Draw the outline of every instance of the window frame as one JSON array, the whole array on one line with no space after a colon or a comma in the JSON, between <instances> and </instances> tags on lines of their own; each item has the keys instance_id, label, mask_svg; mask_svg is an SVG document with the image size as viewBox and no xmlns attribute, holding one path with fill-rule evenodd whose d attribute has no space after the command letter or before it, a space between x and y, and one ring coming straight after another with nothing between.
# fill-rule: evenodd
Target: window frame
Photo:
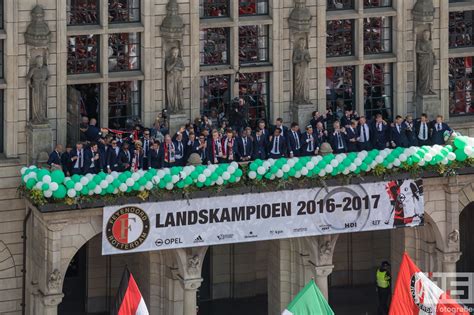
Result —
<instances>
[{"instance_id":1,"label":"window frame","mask_svg":"<svg viewBox=\"0 0 474 315\"><path fill-rule=\"evenodd\" d=\"M110 129L111 125L111 119L125 119L124 126L118 127L123 130L126 128L126 122L128 118L133 118L138 117L141 121L142 115L142 80L122 80L124 81L109 82L106 84L108 96L108 102L107 106L108 118L107 125ZM136 93L138 100L134 103L126 103L125 106L126 109L130 108L133 112L134 105L138 105L138 109L139 113L137 116L133 115L128 115L114 116L110 115L112 108L119 107L123 105L117 104L111 105L110 96L111 94L110 89L113 84L125 83L126 82L130 82L132 85L134 81L138 83L138 91L131 90L131 94Z\"/></svg>"},{"instance_id":2,"label":"window frame","mask_svg":"<svg viewBox=\"0 0 474 315\"><path fill-rule=\"evenodd\" d=\"M363 21L362 23L363 41L364 51L364 55L373 55L388 54L393 52L393 18L392 16L388 16L382 15L383 16L371 17L364 17L363 20L364 21L367 19L377 19L379 18L383 20L381 21L388 20L388 25L387 27L383 26L380 28L382 32L386 29L390 30L389 31L390 36L388 40L389 44L389 48L387 51L373 52L367 52L366 49L367 48L365 36L366 36L366 29ZM388 41L386 40L382 40L382 36L381 38L381 48L383 45L384 41ZM377 43L377 41L369 40L367 40L371 43Z\"/></svg>"},{"instance_id":3,"label":"window frame","mask_svg":"<svg viewBox=\"0 0 474 315\"><path fill-rule=\"evenodd\" d=\"M448 91L449 89L448 98L448 109L450 117L461 117L470 116L474 115L474 111L472 112L457 112L451 113L451 101L454 101L454 107L456 107L456 92L455 88L453 91L452 86L456 87L456 82L466 80L467 75L466 66L465 62L466 58L471 58L471 64L474 59L474 55L470 56L456 57L449 57L448 62L448 68L449 66L448 75ZM463 67L459 67L459 69L463 69L464 73L460 79L452 77L451 66L451 59L464 59L464 63ZM471 88L470 93L471 101L471 105L474 110L474 99L473 100L474 94L474 78L473 68L471 65L471 79L467 81L471 81ZM467 97L467 91L465 85L463 89L459 92L464 96L466 100ZM453 93L454 98L451 97L451 93ZM454 85L453 86L452 81L455 81Z\"/></svg>"},{"instance_id":4,"label":"window frame","mask_svg":"<svg viewBox=\"0 0 474 315\"><path fill-rule=\"evenodd\" d=\"M227 14L226 15L218 16L204 15L204 9L205 5L203 5L203 2L207 0L200 0L199 3L198 9L199 11L199 19L202 20L209 20L216 19L229 18L231 15L231 9L230 0L220 0L227 10ZM203 15L201 15L201 10L203 13ZM216 0L212 0L214 1Z\"/></svg>"},{"instance_id":5,"label":"window frame","mask_svg":"<svg viewBox=\"0 0 474 315\"><path fill-rule=\"evenodd\" d=\"M229 74L217 75L212 74L208 75L201 75L200 78L200 114L205 116L210 117L209 113L211 112L211 108L209 106L209 101L207 105L209 107L206 111L203 107L203 101L204 99L202 93L203 89L206 89L206 91L209 91L209 78L206 85L202 85L203 80L204 78L215 77L227 77L228 81L228 89L227 87L228 97L227 103L226 105L225 99L222 94L217 97L213 97L212 100L216 100L216 99L225 101L224 102L224 113L226 113L228 109L232 102L232 89L233 83L232 76ZM209 96L207 99L209 100Z\"/></svg>"},{"instance_id":6,"label":"window frame","mask_svg":"<svg viewBox=\"0 0 474 315\"><path fill-rule=\"evenodd\" d=\"M390 76L390 81L389 88L390 96L389 94L390 103L388 107L386 103L384 103L384 109L388 111L388 116L383 118L389 121L393 120L394 116L394 97L393 93L394 89L394 75L393 71L394 67L392 62L379 63L373 62L375 63L368 63L363 65L362 74L363 72L363 79L362 88L363 88L362 92L364 92L366 87L365 72L365 67L369 65L383 65L383 70L382 74L384 78L386 73L385 70L385 65L388 65L388 69ZM363 108L364 115L366 115L368 120L372 119L373 116L376 109L371 109L367 110L365 106L365 102L364 101ZM371 100L372 101L379 99L383 99L383 97L374 98L367 95L365 100L367 101ZM384 87L388 85L384 84L382 85L378 85ZM368 112L370 112L371 116L367 115ZM373 87L375 85L368 85Z\"/></svg>"},{"instance_id":7,"label":"window frame","mask_svg":"<svg viewBox=\"0 0 474 315\"><path fill-rule=\"evenodd\" d=\"M104 0L102 1L107 1L107 8L108 18L108 22L110 25L125 24L137 23L141 23L141 1L139 0L137 0L138 4L138 8L134 7L126 11L130 12L130 10L137 11L138 9L138 19L136 20L131 21L130 19L127 21L122 20L118 21L115 21L111 20L111 16L110 1L112 0ZM129 14L129 16L132 16L132 14ZM134 1L132 0L126 0L129 1Z\"/></svg>"},{"instance_id":8,"label":"window frame","mask_svg":"<svg viewBox=\"0 0 474 315\"><path fill-rule=\"evenodd\" d=\"M66 2L66 23L67 27L74 26L80 26L89 25L87 26L96 25L100 25L101 23L101 18L100 20L101 14L101 9L100 11L101 4L101 0L87 0L91 2L95 1L96 6L96 10L88 9L76 9L79 11L85 10L88 12L94 12L95 10L96 17L96 21L91 23L80 22L78 23L70 23L71 19L70 17L72 14L73 10L70 9L70 7L68 11L68 6ZM77 0L69 0L72 1L79 1Z\"/></svg>"},{"instance_id":9,"label":"window frame","mask_svg":"<svg viewBox=\"0 0 474 315\"><path fill-rule=\"evenodd\" d=\"M128 54L126 58L128 60L127 64L130 65L130 60L136 57L137 61L137 69L130 69L116 68L116 70L112 70L110 66L110 60L114 60L118 61L116 67L118 67L119 55L112 57L108 56L107 61L108 72L111 73L125 72L136 71L140 71L142 63L141 58L142 60L141 51L141 40L142 32L121 32L117 33L113 32L115 33L110 33L106 34L108 42L108 48L113 47L110 44L110 40L112 36L118 36L128 34L130 39L130 34L136 34L137 42L130 42L126 44L121 42L118 44L127 45L132 45L137 47L138 51L135 57ZM115 46L116 48L120 46Z\"/></svg>"},{"instance_id":10,"label":"window frame","mask_svg":"<svg viewBox=\"0 0 474 315\"><path fill-rule=\"evenodd\" d=\"M230 35L231 31L229 27L206 27L200 29L199 48L199 55L200 67L214 66L229 65L230 65L232 56L231 49L230 39ZM220 29L220 28L225 30L225 37L226 57L224 58L227 60L223 63L206 63L201 62L205 56L205 52L203 51L203 47L201 46L205 41L210 39L201 39L201 33L205 30ZM218 46L217 44L216 47Z\"/></svg>"},{"instance_id":11,"label":"window frame","mask_svg":"<svg viewBox=\"0 0 474 315\"><path fill-rule=\"evenodd\" d=\"M326 20L326 35L327 33L326 42L326 58L335 58L350 57L354 57L356 49L355 40L356 33L355 30L356 19L350 18L346 18L348 19L330 20ZM334 55L329 55L328 52L328 45L330 36L328 30L328 24L333 22L337 22L340 21L351 21L351 50L350 54ZM344 33L342 32L337 32L340 33Z\"/></svg>"},{"instance_id":12,"label":"window frame","mask_svg":"<svg viewBox=\"0 0 474 315\"><path fill-rule=\"evenodd\" d=\"M261 49L260 47L257 47L257 61L242 61L240 55L240 50L238 50L238 63L240 67L247 67L267 65L270 63L270 25L266 24L253 24L251 25L239 25L237 28L237 33L239 45L239 49L241 46L240 38L241 40L240 31L240 27L253 27L253 26L257 27L257 32L261 26L265 31L266 33L264 37L265 38L265 42L266 60L258 60ZM262 36L258 35L257 38L257 46ZM247 36L246 38L251 38Z\"/></svg>"},{"instance_id":13,"label":"window frame","mask_svg":"<svg viewBox=\"0 0 474 315\"><path fill-rule=\"evenodd\" d=\"M240 18L243 17L261 16L265 16L269 14L269 1L267 0L246 0L249 2L255 2L256 12L258 11L258 7L260 3L263 3L265 6L265 13L246 14L242 14L240 13L241 7L241 2L244 0L239 0L238 6L239 10L239 12L238 14Z\"/></svg>"},{"instance_id":14,"label":"window frame","mask_svg":"<svg viewBox=\"0 0 474 315\"><path fill-rule=\"evenodd\" d=\"M68 44L67 49L67 75L74 75L95 74L100 73L101 61L100 59L101 55L101 41L100 43L101 36L98 34L91 34L87 35L73 35L67 37ZM97 52L96 55L96 62L95 60L96 67L96 71L90 72L89 71L85 72L77 72L77 65L79 62L79 60L87 60L94 61L90 58L78 59L76 55L72 58L72 62L74 63L76 71L71 72L69 67L70 59L69 60L70 54L69 50L70 46L70 38L87 37L91 37L96 38L96 46L95 48ZM87 49L94 46L79 46ZM75 46L77 50L77 45L75 45Z\"/></svg>"}]
</instances>

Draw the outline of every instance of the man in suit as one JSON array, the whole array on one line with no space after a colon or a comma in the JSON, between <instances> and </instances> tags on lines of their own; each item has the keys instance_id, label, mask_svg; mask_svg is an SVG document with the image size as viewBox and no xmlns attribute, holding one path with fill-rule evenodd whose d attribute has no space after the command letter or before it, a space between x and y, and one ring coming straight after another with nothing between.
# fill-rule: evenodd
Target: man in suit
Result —
<instances>
[{"instance_id":1,"label":"man in suit","mask_svg":"<svg viewBox=\"0 0 474 315\"><path fill-rule=\"evenodd\" d=\"M66 150L65 152L61 154L61 163L62 169L64 173L67 176L71 176L72 164L70 157L70 155L73 149L72 147L73 146L68 144L67 146L66 144Z\"/></svg>"},{"instance_id":2,"label":"man in suit","mask_svg":"<svg viewBox=\"0 0 474 315\"><path fill-rule=\"evenodd\" d=\"M95 118L91 118L88 126L84 133L85 133L86 139L89 142L96 142L101 135L101 130L98 126L97 128L97 121Z\"/></svg>"},{"instance_id":3,"label":"man in suit","mask_svg":"<svg viewBox=\"0 0 474 315\"><path fill-rule=\"evenodd\" d=\"M149 167L156 169L160 169L163 168L163 163L164 155L163 150L160 146L159 140L155 140L152 145L152 147L150 152Z\"/></svg>"},{"instance_id":4,"label":"man in suit","mask_svg":"<svg viewBox=\"0 0 474 315\"><path fill-rule=\"evenodd\" d=\"M122 147L123 143L127 142L123 139L123 133L117 133L116 135L115 133L115 138L117 142L117 146Z\"/></svg>"},{"instance_id":5,"label":"man in suit","mask_svg":"<svg viewBox=\"0 0 474 315\"><path fill-rule=\"evenodd\" d=\"M373 135L372 139L373 147L379 150L382 150L388 147L389 143L390 135L390 129L385 120L383 120L383 116L380 114L376 114L374 123L372 126L373 131Z\"/></svg>"},{"instance_id":6,"label":"man in suit","mask_svg":"<svg viewBox=\"0 0 474 315\"><path fill-rule=\"evenodd\" d=\"M417 146L418 143L415 131L415 124L412 115L407 115L403 124L405 128L406 135L408 143L408 147L415 146Z\"/></svg>"},{"instance_id":7,"label":"man in suit","mask_svg":"<svg viewBox=\"0 0 474 315\"><path fill-rule=\"evenodd\" d=\"M333 124L334 128L334 132L331 134L330 143L333 150L334 154L345 153L347 152L347 135L344 127L342 128L341 129L339 121L335 121Z\"/></svg>"},{"instance_id":8,"label":"man in suit","mask_svg":"<svg viewBox=\"0 0 474 315\"><path fill-rule=\"evenodd\" d=\"M283 123L283 119L281 118L277 118L275 122L275 126L272 129L272 133L276 128L280 128L282 131L282 136L284 136L287 140L288 134L288 127L284 126Z\"/></svg>"},{"instance_id":9,"label":"man in suit","mask_svg":"<svg viewBox=\"0 0 474 315\"><path fill-rule=\"evenodd\" d=\"M253 154L254 154L253 158L256 159L262 159L262 160L267 158L267 151L268 141L264 135L261 129L257 128L256 131L254 138L254 147Z\"/></svg>"},{"instance_id":10,"label":"man in suit","mask_svg":"<svg viewBox=\"0 0 474 315\"><path fill-rule=\"evenodd\" d=\"M119 168L121 172L132 170L131 169L133 157L134 152L131 152L130 147L128 143L124 143L121 148L119 152L118 159Z\"/></svg>"},{"instance_id":11,"label":"man in suit","mask_svg":"<svg viewBox=\"0 0 474 315\"><path fill-rule=\"evenodd\" d=\"M209 163L208 154L208 148L207 150L208 141L204 133L199 134L198 145L196 152L200 157L201 160L203 164L207 164Z\"/></svg>"},{"instance_id":12,"label":"man in suit","mask_svg":"<svg viewBox=\"0 0 474 315\"><path fill-rule=\"evenodd\" d=\"M83 145L81 142L77 142L75 150L72 150L70 159L72 164L71 175L75 175L76 174L80 175L83 174L84 160L83 149Z\"/></svg>"},{"instance_id":13,"label":"man in suit","mask_svg":"<svg viewBox=\"0 0 474 315\"><path fill-rule=\"evenodd\" d=\"M183 140L183 136L181 132L177 132L176 135L174 143L175 149L175 158L176 162L175 165L178 166L183 166L186 164L185 157L185 143Z\"/></svg>"},{"instance_id":14,"label":"man in suit","mask_svg":"<svg viewBox=\"0 0 474 315\"><path fill-rule=\"evenodd\" d=\"M89 147L84 150L84 173L86 174L90 173L91 174L97 174L100 166L98 147L99 146L95 143L91 143Z\"/></svg>"},{"instance_id":15,"label":"man in suit","mask_svg":"<svg viewBox=\"0 0 474 315\"><path fill-rule=\"evenodd\" d=\"M61 157L63 149L62 145L58 144L57 144L54 151L50 153L47 163L50 166L51 170L57 170L57 169L61 170L62 168Z\"/></svg>"},{"instance_id":16,"label":"man in suit","mask_svg":"<svg viewBox=\"0 0 474 315\"><path fill-rule=\"evenodd\" d=\"M352 119L351 124L349 127L345 129L347 136L347 151L350 152L356 152L358 148L357 147L358 140L359 136L357 132L357 121Z\"/></svg>"},{"instance_id":17,"label":"man in suit","mask_svg":"<svg viewBox=\"0 0 474 315\"><path fill-rule=\"evenodd\" d=\"M273 136L270 136L269 142L267 147L268 155L270 158L277 159L285 156L287 152L287 145L286 140L282 134L282 129L278 128L275 128Z\"/></svg>"},{"instance_id":18,"label":"man in suit","mask_svg":"<svg viewBox=\"0 0 474 315\"><path fill-rule=\"evenodd\" d=\"M306 132L302 134L301 139L301 156L310 156L317 155L319 148L320 143L313 133L313 129L311 125L307 125L309 126L306 126Z\"/></svg>"},{"instance_id":19,"label":"man in suit","mask_svg":"<svg viewBox=\"0 0 474 315\"><path fill-rule=\"evenodd\" d=\"M358 118L356 113L351 109L346 109L345 112L344 116L341 118L341 122L340 125L346 129L351 125L352 120L357 120Z\"/></svg>"},{"instance_id":20,"label":"man in suit","mask_svg":"<svg viewBox=\"0 0 474 315\"><path fill-rule=\"evenodd\" d=\"M418 121L416 122L415 127L415 134L417 138L417 145L420 146L429 145L430 143L430 123L429 125L427 114L423 113Z\"/></svg>"},{"instance_id":21,"label":"man in suit","mask_svg":"<svg viewBox=\"0 0 474 315\"><path fill-rule=\"evenodd\" d=\"M262 136L266 138L268 140L270 136L270 132L269 131L266 127L266 124L264 120L260 120L258 123L258 127L261 131L262 132Z\"/></svg>"},{"instance_id":22,"label":"man in suit","mask_svg":"<svg viewBox=\"0 0 474 315\"><path fill-rule=\"evenodd\" d=\"M143 136L141 141L143 146L143 169L146 170L148 169L149 165L149 152L153 142L150 135L150 131L149 129L145 129L143 133Z\"/></svg>"},{"instance_id":23,"label":"man in suit","mask_svg":"<svg viewBox=\"0 0 474 315\"><path fill-rule=\"evenodd\" d=\"M250 135L252 130L248 127L242 131L242 135L237 140L237 154L238 160L244 162L249 161L252 159L254 146L253 141L253 140Z\"/></svg>"},{"instance_id":24,"label":"man in suit","mask_svg":"<svg viewBox=\"0 0 474 315\"><path fill-rule=\"evenodd\" d=\"M323 115L321 115L318 111L314 111L312 114L312 118L310 121L310 125L312 126L313 130L316 130L318 122L319 123L324 124L325 119Z\"/></svg>"},{"instance_id":25,"label":"man in suit","mask_svg":"<svg viewBox=\"0 0 474 315\"><path fill-rule=\"evenodd\" d=\"M164 138L163 149L164 158L163 163L163 167L168 168L174 166L175 166L176 160L175 155L175 151L176 151L174 142L173 142L171 137L168 133Z\"/></svg>"},{"instance_id":26,"label":"man in suit","mask_svg":"<svg viewBox=\"0 0 474 315\"><path fill-rule=\"evenodd\" d=\"M224 158L222 144L220 136L217 130L213 130L212 132L211 139L208 140L207 146L208 154L207 152L208 162L212 164L216 164L220 163L223 159Z\"/></svg>"},{"instance_id":27,"label":"man in suit","mask_svg":"<svg viewBox=\"0 0 474 315\"><path fill-rule=\"evenodd\" d=\"M188 161L189 156L194 153L198 153L199 149L199 141L200 140L196 139L196 136L194 132L190 132L188 135L188 140L186 141L185 152L185 161Z\"/></svg>"},{"instance_id":28,"label":"man in suit","mask_svg":"<svg viewBox=\"0 0 474 315\"><path fill-rule=\"evenodd\" d=\"M295 122L294 121L291 125L290 131L288 132L288 136L289 156L292 157L297 157L301 155L301 136L299 128L299 125Z\"/></svg>"},{"instance_id":29,"label":"man in suit","mask_svg":"<svg viewBox=\"0 0 474 315\"><path fill-rule=\"evenodd\" d=\"M435 120L432 124L432 132L431 139L432 145L438 144L439 145L445 145L444 134L446 131L450 132L452 131L450 127L443 121L443 117L442 115L438 115Z\"/></svg>"},{"instance_id":30,"label":"man in suit","mask_svg":"<svg viewBox=\"0 0 474 315\"><path fill-rule=\"evenodd\" d=\"M403 123L403 118L399 115L397 115L395 119L394 123L390 128L390 138L391 146L394 148L398 147L402 147L404 148L408 147L408 139L406 133L406 128L404 124Z\"/></svg>"},{"instance_id":31,"label":"man in suit","mask_svg":"<svg viewBox=\"0 0 474 315\"><path fill-rule=\"evenodd\" d=\"M232 162L236 160L236 153L237 149L236 140L234 136L234 133L232 129L228 129L225 135L222 140L222 146L223 158L224 158L223 162L228 162L228 163Z\"/></svg>"},{"instance_id":32,"label":"man in suit","mask_svg":"<svg viewBox=\"0 0 474 315\"><path fill-rule=\"evenodd\" d=\"M324 126L322 122L318 122L315 130L313 129L314 136L317 138L317 142L320 144L324 142L327 142L329 137L328 131L324 129ZM333 124L333 121L331 121L331 124Z\"/></svg>"},{"instance_id":33,"label":"man in suit","mask_svg":"<svg viewBox=\"0 0 474 315\"><path fill-rule=\"evenodd\" d=\"M111 141L111 145L108 150L107 148L106 168L105 168L109 174L113 171L120 171L119 161L119 157L120 149L117 144L117 142L115 139ZM126 144L124 143L123 147Z\"/></svg>"},{"instance_id":34,"label":"man in suit","mask_svg":"<svg viewBox=\"0 0 474 315\"><path fill-rule=\"evenodd\" d=\"M373 137L372 131L368 124L365 116L361 116L359 120L359 124L357 128L358 140L358 149L359 151L366 150L368 151L372 149L372 135Z\"/></svg>"}]
</instances>

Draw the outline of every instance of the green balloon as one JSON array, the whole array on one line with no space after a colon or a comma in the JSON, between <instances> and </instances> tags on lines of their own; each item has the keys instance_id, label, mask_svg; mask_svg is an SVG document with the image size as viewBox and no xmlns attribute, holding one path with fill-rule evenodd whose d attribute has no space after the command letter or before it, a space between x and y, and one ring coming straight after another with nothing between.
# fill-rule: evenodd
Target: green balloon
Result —
<instances>
[{"instance_id":1,"label":"green balloon","mask_svg":"<svg viewBox=\"0 0 474 315\"><path fill-rule=\"evenodd\" d=\"M92 180L97 184L101 184L99 183L103 180L101 178L98 174L94 176Z\"/></svg>"},{"instance_id":2,"label":"green balloon","mask_svg":"<svg viewBox=\"0 0 474 315\"><path fill-rule=\"evenodd\" d=\"M45 183L43 183L43 185L41 187L42 191L45 191L49 189L49 184Z\"/></svg>"},{"instance_id":3,"label":"green balloon","mask_svg":"<svg viewBox=\"0 0 474 315\"><path fill-rule=\"evenodd\" d=\"M35 179L31 178L26 182L26 185L27 189L31 189L30 190L36 185L37 181Z\"/></svg>"},{"instance_id":4,"label":"green balloon","mask_svg":"<svg viewBox=\"0 0 474 315\"><path fill-rule=\"evenodd\" d=\"M55 182L59 184L63 182L65 178L63 171L59 170L54 170L51 174L51 178L53 182Z\"/></svg>"},{"instance_id":5,"label":"green balloon","mask_svg":"<svg viewBox=\"0 0 474 315\"><path fill-rule=\"evenodd\" d=\"M235 173L234 173L236 177L241 177L243 175L243 171L241 169L237 169Z\"/></svg>"},{"instance_id":6,"label":"green balloon","mask_svg":"<svg viewBox=\"0 0 474 315\"><path fill-rule=\"evenodd\" d=\"M212 181L211 180L210 178L207 178L205 182L204 181L205 186L211 186Z\"/></svg>"},{"instance_id":7,"label":"green balloon","mask_svg":"<svg viewBox=\"0 0 474 315\"><path fill-rule=\"evenodd\" d=\"M75 174L71 177L72 181L77 182L79 182L81 178L82 177L77 174Z\"/></svg>"},{"instance_id":8,"label":"green balloon","mask_svg":"<svg viewBox=\"0 0 474 315\"><path fill-rule=\"evenodd\" d=\"M65 183L65 184L67 188L68 189L72 189L74 186L75 182L72 180L70 180Z\"/></svg>"},{"instance_id":9,"label":"green balloon","mask_svg":"<svg viewBox=\"0 0 474 315\"><path fill-rule=\"evenodd\" d=\"M236 181L236 177L233 175L232 174L230 178L229 179L230 184L231 183L235 183Z\"/></svg>"},{"instance_id":10,"label":"green balloon","mask_svg":"<svg viewBox=\"0 0 474 315\"><path fill-rule=\"evenodd\" d=\"M61 199L65 198L66 194L67 191L65 186L61 184L59 185L57 190L53 192L53 197L56 199Z\"/></svg>"},{"instance_id":11,"label":"green balloon","mask_svg":"<svg viewBox=\"0 0 474 315\"><path fill-rule=\"evenodd\" d=\"M170 170L171 175L176 175L180 173L181 169L180 167L172 167Z\"/></svg>"},{"instance_id":12,"label":"green balloon","mask_svg":"<svg viewBox=\"0 0 474 315\"><path fill-rule=\"evenodd\" d=\"M127 177L126 175L122 173L122 175L121 173L118 177L118 180L122 183L126 181Z\"/></svg>"},{"instance_id":13,"label":"green balloon","mask_svg":"<svg viewBox=\"0 0 474 315\"><path fill-rule=\"evenodd\" d=\"M292 167L288 173L290 177L291 175L292 177L295 176L296 172L297 171L293 168Z\"/></svg>"},{"instance_id":14,"label":"green balloon","mask_svg":"<svg viewBox=\"0 0 474 315\"><path fill-rule=\"evenodd\" d=\"M274 173L278 172L279 168L277 166L273 165L270 169L270 173L272 174L276 174Z\"/></svg>"},{"instance_id":15,"label":"green balloon","mask_svg":"<svg viewBox=\"0 0 474 315\"><path fill-rule=\"evenodd\" d=\"M90 190L86 187L88 186L83 186L82 190L79 192L83 195L88 195L89 191Z\"/></svg>"},{"instance_id":16,"label":"green balloon","mask_svg":"<svg viewBox=\"0 0 474 315\"><path fill-rule=\"evenodd\" d=\"M172 181L172 176L170 174L167 174L163 177L162 182L163 180L166 184L167 183Z\"/></svg>"},{"instance_id":17,"label":"green balloon","mask_svg":"<svg viewBox=\"0 0 474 315\"><path fill-rule=\"evenodd\" d=\"M268 172L269 173L267 173L263 176L267 179L270 179L272 175L272 174Z\"/></svg>"},{"instance_id":18,"label":"green balloon","mask_svg":"<svg viewBox=\"0 0 474 315\"><path fill-rule=\"evenodd\" d=\"M140 186L144 186L146 184L147 180L145 177L141 177L138 181L138 182Z\"/></svg>"},{"instance_id":19,"label":"green balloon","mask_svg":"<svg viewBox=\"0 0 474 315\"><path fill-rule=\"evenodd\" d=\"M138 191L140 187L139 183L137 182L136 181L132 187L133 187L133 190Z\"/></svg>"},{"instance_id":20,"label":"green balloon","mask_svg":"<svg viewBox=\"0 0 474 315\"><path fill-rule=\"evenodd\" d=\"M166 182L163 180L161 180L158 185L158 186L160 189L164 189L166 186Z\"/></svg>"},{"instance_id":21,"label":"green balloon","mask_svg":"<svg viewBox=\"0 0 474 315\"><path fill-rule=\"evenodd\" d=\"M465 154L463 149L456 149L455 153L456 157L456 160L461 161L461 162L466 160L467 159L467 155Z\"/></svg>"},{"instance_id":22,"label":"green balloon","mask_svg":"<svg viewBox=\"0 0 474 315\"><path fill-rule=\"evenodd\" d=\"M185 184L185 182L184 181L180 181L176 183L176 186L179 188L184 188Z\"/></svg>"},{"instance_id":23,"label":"green balloon","mask_svg":"<svg viewBox=\"0 0 474 315\"><path fill-rule=\"evenodd\" d=\"M114 192L115 188L113 185L108 185L106 189L107 193L112 194Z\"/></svg>"},{"instance_id":24,"label":"green balloon","mask_svg":"<svg viewBox=\"0 0 474 315\"><path fill-rule=\"evenodd\" d=\"M90 190L94 190L97 185L94 181L90 181L87 185L87 188Z\"/></svg>"},{"instance_id":25,"label":"green balloon","mask_svg":"<svg viewBox=\"0 0 474 315\"><path fill-rule=\"evenodd\" d=\"M255 163L251 163L249 167L250 170L252 171L256 171L258 167L259 166Z\"/></svg>"},{"instance_id":26,"label":"green balloon","mask_svg":"<svg viewBox=\"0 0 474 315\"><path fill-rule=\"evenodd\" d=\"M37 173L37 177L40 181L42 180L44 176L50 175L50 172L48 170L44 169L40 169Z\"/></svg>"},{"instance_id":27,"label":"green balloon","mask_svg":"<svg viewBox=\"0 0 474 315\"><path fill-rule=\"evenodd\" d=\"M215 171L214 173L212 173L210 177L212 181L216 181L218 178L219 177L217 173L216 175Z\"/></svg>"},{"instance_id":28,"label":"green balloon","mask_svg":"<svg viewBox=\"0 0 474 315\"><path fill-rule=\"evenodd\" d=\"M102 180L106 178L107 174L106 174L102 171L98 173L98 175L101 179Z\"/></svg>"},{"instance_id":29,"label":"green balloon","mask_svg":"<svg viewBox=\"0 0 474 315\"><path fill-rule=\"evenodd\" d=\"M196 185L197 187L201 188L205 185L201 182L197 182Z\"/></svg>"},{"instance_id":30,"label":"green balloon","mask_svg":"<svg viewBox=\"0 0 474 315\"><path fill-rule=\"evenodd\" d=\"M188 177L185 178L184 183L187 185L191 185L193 182L192 178L188 176Z\"/></svg>"}]
</instances>

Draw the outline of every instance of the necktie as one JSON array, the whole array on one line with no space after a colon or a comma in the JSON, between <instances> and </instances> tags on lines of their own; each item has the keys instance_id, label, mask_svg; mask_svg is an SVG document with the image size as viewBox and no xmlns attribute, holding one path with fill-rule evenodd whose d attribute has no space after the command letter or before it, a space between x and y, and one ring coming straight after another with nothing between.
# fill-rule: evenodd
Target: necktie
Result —
<instances>
[{"instance_id":1,"label":"necktie","mask_svg":"<svg viewBox=\"0 0 474 315\"><path fill-rule=\"evenodd\" d=\"M368 141L367 137L367 133L366 130L365 125L362 125L364 137L363 142L364 142Z\"/></svg>"},{"instance_id":2,"label":"necktie","mask_svg":"<svg viewBox=\"0 0 474 315\"><path fill-rule=\"evenodd\" d=\"M378 125L378 130L381 131L382 131L382 128L380 122Z\"/></svg>"},{"instance_id":3,"label":"necktie","mask_svg":"<svg viewBox=\"0 0 474 315\"><path fill-rule=\"evenodd\" d=\"M424 122L422 125L422 140L426 140L426 125Z\"/></svg>"},{"instance_id":4,"label":"necktie","mask_svg":"<svg viewBox=\"0 0 474 315\"><path fill-rule=\"evenodd\" d=\"M337 136L338 144L338 148L341 149L343 148L341 136L340 135L338 131Z\"/></svg>"},{"instance_id":5,"label":"necktie","mask_svg":"<svg viewBox=\"0 0 474 315\"><path fill-rule=\"evenodd\" d=\"M296 144L296 149L299 149L300 147L299 137L298 136L296 132L294 131L293 133Z\"/></svg>"},{"instance_id":6,"label":"necktie","mask_svg":"<svg viewBox=\"0 0 474 315\"><path fill-rule=\"evenodd\" d=\"M243 144L244 144L243 148L244 152L244 156L248 155L246 153L246 149L247 139L245 138L243 138Z\"/></svg>"},{"instance_id":7,"label":"necktie","mask_svg":"<svg viewBox=\"0 0 474 315\"><path fill-rule=\"evenodd\" d=\"M148 140L145 140L144 149L144 157L147 157L148 153Z\"/></svg>"},{"instance_id":8,"label":"necktie","mask_svg":"<svg viewBox=\"0 0 474 315\"><path fill-rule=\"evenodd\" d=\"M276 139L276 153L279 154L280 153L279 150L279 136L277 136Z\"/></svg>"},{"instance_id":9,"label":"necktie","mask_svg":"<svg viewBox=\"0 0 474 315\"><path fill-rule=\"evenodd\" d=\"M400 125L397 125L397 131L400 135Z\"/></svg>"},{"instance_id":10,"label":"necktie","mask_svg":"<svg viewBox=\"0 0 474 315\"><path fill-rule=\"evenodd\" d=\"M127 160L129 164L130 162L130 155L129 151L126 151L127 155Z\"/></svg>"},{"instance_id":11,"label":"necktie","mask_svg":"<svg viewBox=\"0 0 474 315\"><path fill-rule=\"evenodd\" d=\"M260 136L257 136L257 142L260 142Z\"/></svg>"},{"instance_id":12,"label":"necktie","mask_svg":"<svg viewBox=\"0 0 474 315\"><path fill-rule=\"evenodd\" d=\"M312 135L308 135L308 137L310 140L308 148L308 152L312 152L313 150L313 142Z\"/></svg>"},{"instance_id":13,"label":"necktie","mask_svg":"<svg viewBox=\"0 0 474 315\"><path fill-rule=\"evenodd\" d=\"M441 124L438 124L438 126L437 130L440 131L441 129Z\"/></svg>"},{"instance_id":14,"label":"necktie","mask_svg":"<svg viewBox=\"0 0 474 315\"><path fill-rule=\"evenodd\" d=\"M82 152L83 151L79 151L79 167L81 167L82 169L83 165Z\"/></svg>"}]
</instances>

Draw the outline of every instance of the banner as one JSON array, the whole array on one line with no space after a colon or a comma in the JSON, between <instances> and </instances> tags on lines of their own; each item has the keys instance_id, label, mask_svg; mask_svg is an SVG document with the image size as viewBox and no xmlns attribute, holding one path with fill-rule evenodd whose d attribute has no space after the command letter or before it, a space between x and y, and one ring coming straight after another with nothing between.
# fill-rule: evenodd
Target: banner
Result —
<instances>
[{"instance_id":1,"label":"banner","mask_svg":"<svg viewBox=\"0 0 474 315\"><path fill-rule=\"evenodd\" d=\"M423 223L424 206L423 197L423 181L419 180L401 180L353 185L247 194L231 196L137 204L108 207L104 207L102 251L104 255L233 243L352 232L382 230L408 226L417 226Z\"/></svg>"}]
</instances>

